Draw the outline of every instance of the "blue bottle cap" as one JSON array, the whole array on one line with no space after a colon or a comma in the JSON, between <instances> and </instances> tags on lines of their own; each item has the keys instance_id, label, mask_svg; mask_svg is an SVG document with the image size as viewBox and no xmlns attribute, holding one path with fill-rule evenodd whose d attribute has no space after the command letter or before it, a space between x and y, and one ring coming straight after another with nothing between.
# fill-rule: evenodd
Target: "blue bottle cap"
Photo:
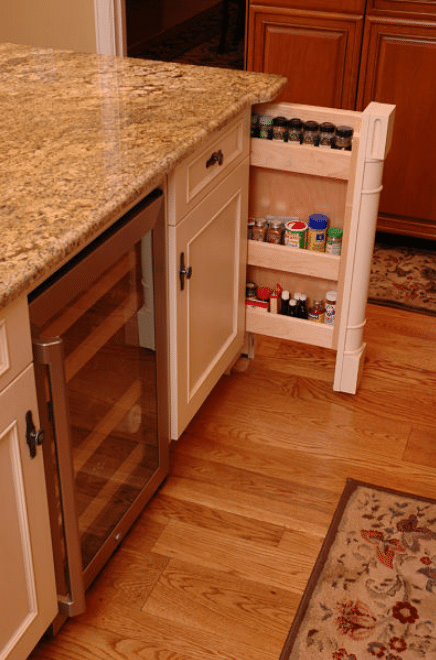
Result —
<instances>
[{"instance_id":1,"label":"blue bottle cap","mask_svg":"<svg viewBox=\"0 0 436 660\"><path fill-rule=\"evenodd\" d=\"M317 213L309 216L309 228L317 230L321 230L326 228L328 221L328 217L323 214Z\"/></svg>"}]
</instances>

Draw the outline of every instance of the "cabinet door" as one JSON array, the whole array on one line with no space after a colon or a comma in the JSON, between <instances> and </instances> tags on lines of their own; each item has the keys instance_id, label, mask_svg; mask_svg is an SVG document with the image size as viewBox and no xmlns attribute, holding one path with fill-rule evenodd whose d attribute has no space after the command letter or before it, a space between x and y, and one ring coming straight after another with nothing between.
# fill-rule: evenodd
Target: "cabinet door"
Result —
<instances>
[{"instance_id":1,"label":"cabinet door","mask_svg":"<svg viewBox=\"0 0 436 660\"><path fill-rule=\"evenodd\" d=\"M175 227L169 227L170 275L171 415L171 437L177 439L225 370L238 355L243 343L245 327L245 298L246 242L248 199L248 159L245 159L227 178ZM192 267L192 276L183 278L183 291L179 275L182 254L185 270Z\"/></svg>"},{"instance_id":2,"label":"cabinet door","mask_svg":"<svg viewBox=\"0 0 436 660\"><path fill-rule=\"evenodd\" d=\"M285 100L297 103L351 109L355 108L355 101L363 23L363 16L321 12L306 12L298 10L251 5L249 16L247 68L254 71L281 74L288 78L288 86L277 100Z\"/></svg>"},{"instance_id":3,"label":"cabinet door","mask_svg":"<svg viewBox=\"0 0 436 660\"><path fill-rule=\"evenodd\" d=\"M0 657L4 660L25 660L57 613L57 604L45 486L42 451L39 446L35 457L31 458L26 442L25 413L30 409L36 426L38 419L33 370L30 365L21 375L6 388L0 396L0 494L2 523L0 529L0 566Z\"/></svg>"},{"instance_id":4,"label":"cabinet door","mask_svg":"<svg viewBox=\"0 0 436 660\"><path fill-rule=\"evenodd\" d=\"M436 23L396 23L391 20L368 17L365 26L364 46L358 104L361 109L371 100L395 104L397 108L395 130L391 153L386 162L384 173L384 188L381 196L378 229L403 234L419 235L436 239L436 189L434 185L434 173L436 169L436 137L432 127L435 109L434 94L434 73L436 69Z\"/></svg>"}]
</instances>

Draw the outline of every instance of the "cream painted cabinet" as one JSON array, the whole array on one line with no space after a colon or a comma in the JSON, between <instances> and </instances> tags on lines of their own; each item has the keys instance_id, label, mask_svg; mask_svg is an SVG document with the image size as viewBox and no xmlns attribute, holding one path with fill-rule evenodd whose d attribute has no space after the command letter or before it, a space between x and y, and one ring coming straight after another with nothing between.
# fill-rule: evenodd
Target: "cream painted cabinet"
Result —
<instances>
[{"instance_id":1,"label":"cream painted cabinet","mask_svg":"<svg viewBox=\"0 0 436 660\"><path fill-rule=\"evenodd\" d=\"M171 438L177 439L223 373L238 356L244 341L245 323L246 226L248 206L248 179L249 115L247 111L177 170L169 188L169 255L171 390Z\"/></svg>"},{"instance_id":2,"label":"cream painted cabinet","mask_svg":"<svg viewBox=\"0 0 436 660\"><path fill-rule=\"evenodd\" d=\"M345 151L248 137L249 129L247 113L179 168L169 183L168 211L169 223L169 243L171 390L172 438L178 438L213 387L243 346L244 328L250 337L263 334L336 350L336 366L333 387L336 391L355 393L363 367L365 350L363 335L367 296L384 162L391 144L395 107L387 104L372 103L362 112L284 103L258 105L253 112L351 126L354 130L352 151ZM306 222L311 212L328 215L329 225L343 228L342 255L312 252L247 239L246 217L271 215L299 217ZM244 305L246 280L271 288L279 284L292 293L299 291L307 294L309 302L318 297L324 299L327 291L336 290L338 295L334 326L271 313L259 307ZM255 342L250 341L244 344L251 350ZM250 145L249 164L247 159L248 141Z\"/></svg>"},{"instance_id":3,"label":"cream painted cabinet","mask_svg":"<svg viewBox=\"0 0 436 660\"><path fill-rule=\"evenodd\" d=\"M33 367L31 363L31 347L26 300L13 304L6 314L0 314L0 491L1 513L0 556L0 660L25 660L53 619L57 611L57 604L45 486L42 451L40 446L36 446L36 454L32 459L26 439L26 413L30 412L38 430L38 416Z\"/></svg>"}]
</instances>

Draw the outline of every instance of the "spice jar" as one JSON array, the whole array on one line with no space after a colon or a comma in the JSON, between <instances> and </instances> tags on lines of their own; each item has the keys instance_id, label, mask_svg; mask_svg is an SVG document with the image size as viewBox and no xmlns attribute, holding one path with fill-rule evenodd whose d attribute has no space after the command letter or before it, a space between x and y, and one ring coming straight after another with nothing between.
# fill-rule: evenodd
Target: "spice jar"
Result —
<instances>
[{"instance_id":1,"label":"spice jar","mask_svg":"<svg viewBox=\"0 0 436 660\"><path fill-rule=\"evenodd\" d=\"M272 218L268 220L267 241L270 243L281 244L282 241L283 225L282 221L277 218Z\"/></svg>"},{"instance_id":2,"label":"spice jar","mask_svg":"<svg viewBox=\"0 0 436 660\"><path fill-rule=\"evenodd\" d=\"M332 148L351 151L352 143L353 129L348 126L338 126L336 129L334 139L334 147Z\"/></svg>"},{"instance_id":3,"label":"spice jar","mask_svg":"<svg viewBox=\"0 0 436 660\"><path fill-rule=\"evenodd\" d=\"M310 144L318 146L319 142L319 125L316 121L310 120L303 123L303 131L302 142L305 144Z\"/></svg>"},{"instance_id":4,"label":"spice jar","mask_svg":"<svg viewBox=\"0 0 436 660\"><path fill-rule=\"evenodd\" d=\"M283 141L287 140L287 119L281 116L273 118L273 139L276 140Z\"/></svg>"},{"instance_id":5,"label":"spice jar","mask_svg":"<svg viewBox=\"0 0 436 660\"><path fill-rule=\"evenodd\" d=\"M335 125L330 122L324 122L319 125L319 146L331 148L333 143L335 131Z\"/></svg>"},{"instance_id":6,"label":"spice jar","mask_svg":"<svg viewBox=\"0 0 436 660\"><path fill-rule=\"evenodd\" d=\"M254 224L252 227L252 240L261 241L265 241L267 229L267 220L263 217L259 217L254 219Z\"/></svg>"},{"instance_id":7,"label":"spice jar","mask_svg":"<svg viewBox=\"0 0 436 660\"><path fill-rule=\"evenodd\" d=\"M250 217L249 217L247 221L247 237L248 239L252 239L252 234L253 234L252 230L255 223L255 222L254 218Z\"/></svg>"},{"instance_id":8,"label":"spice jar","mask_svg":"<svg viewBox=\"0 0 436 660\"><path fill-rule=\"evenodd\" d=\"M246 297L249 298L255 298L256 296L257 285L253 282L246 282Z\"/></svg>"},{"instance_id":9,"label":"spice jar","mask_svg":"<svg viewBox=\"0 0 436 660\"><path fill-rule=\"evenodd\" d=\"M335 322L335 314L337 298L337 291L327 291L325 299L325 311L324 322L325 324L333 326Z\"/></svg>"},{"instance_id":10,"label":"spice jar","mask_svg":"<svg viewBox=\"0 0 436 660\"><path fill-rule=\"evenodd\" d=\"M294 298L293 298L289 300L288 315L292 317L297 317L297 300Z\"/></svg>"},{"instance_id":11,"label":"spice jar","mask_svg":"<svg viewBox=\"0 0 436 660\"><path fill-rule=\"evenodd\" d=\"M326 234L326 230L328 219L324 214L318 213L309 216L307 249L313 251L320 252L324 252L325 248Z\"/></svg>"},{"instance_id":12,"label":"spice jar","mask_svg":"<svg viewBox=\"0 0 436 660\"><path fill-rule=\"evenodd\" d=\"M315 322L322 323L324 322L325 313L325 309L324 302L320 299L314 299L313 302L308 311L308 319Z\"/></svg>"},{"instance_id":13,"label":"spice jar","mask_svg":"<svg viewBox=\"0 0 436 660\"><path fill-rule=\"evenodd\" d=\"M306 294L300 293L298 297L297 304L296 316L299 318L307 319L308 317L307 304L307 298Z\"/></svg>"},{"instance_id":14,"label":"spice jar","mask_svg":"<svg viewBox=\"0 0 436 660\"><path fill-rule=\"evenodd\" d=\"M277 291L273 290L270 295L269 300L269 312L274 314L278 314L279 311L278 306L278 296Z\"/></svg>"},{"instance_id":15,"label":"spice jar","mask_svg":"<svg viewBox=\"0 0 436 660\"><path fill-rule=\"evenodd\" d=\"M303 131L303 122L298 118L293 118L288 121L288 142L299 142Z\"/></svg>"},{"instance_id":16,"label":"spice jar","mask_svg":"<svg viewBox=\"0 0 436 660\"><path fill-rule=\"evenodd\" d=\"M281 295L280 314L282 315L288 315L289 307L290 292L286 290L281 291Z\"/></svg>"},{"instance_id":17,"label":"spice jar","mask_svg":"<svg viewBox=\"0 0 436 660\"><path fill-rule=\"evenodd\" d=\"M326 243L325 250L328 253L337 255L341 255L342 240L342 236L343 232L342 228L338 227L330 227L327 231Z\"/></svg>"},{"instance_id":18,"label":"spice jar","mask_svg":"<svg viewBox=\"0 0 436 660\"><path fill-rule=\"evenodd\" d=\"M307 245L307 231L308 227L306 223L303 222L298 219L290 221L286 223L284 233L284 244L289 247L303 249L305 249Z\"/></svg>"},{"instance_id":19,"label":"spice jar","mask_svg":"<svg viewBox=\"0 0 436 660\"><path fill-rule=\"evenodd\" d=\"M272 139L273 125L273 117L269 115L263 115L259 117L259 137L265 139Z\"/></svg>"}]
</instances>

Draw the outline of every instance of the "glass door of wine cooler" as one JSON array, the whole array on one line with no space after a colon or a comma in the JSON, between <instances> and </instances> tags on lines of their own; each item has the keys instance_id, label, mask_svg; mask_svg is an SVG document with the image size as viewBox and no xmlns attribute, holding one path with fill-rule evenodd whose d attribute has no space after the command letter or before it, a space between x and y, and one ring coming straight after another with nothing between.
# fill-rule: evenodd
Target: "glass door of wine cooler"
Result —
<instances>
[{"instance_id":1,"label":"glass door of wine cooler","mask_svg":"<svg viewBox=\"0 0 436 660\"><path fill-rule=\"evenodd\" d=\"M64 591L68 591L68 556L70 552L64 512L68 486L62 483L63 435L68 434L76 525L80 541L81 565L87 587L166 475L168 467L167 380L166 367L165 258L164 224L161 211L150 211L149 201L140 208L135 208L119 224L58 273L35 297L31 305L31 320L35 337L35 355L40 357L43 395L42 417L51 418L50 431L52 439L48 471L52 498L54 537L62 565L58 570ZM53 347L57 357L62 351L61 378L57 372L59 359L44 356L48 347ZM59 395L62 401L60 414L56 399ZM153 203L161 205L162 197Z\"/></svg>"}]
</instances>

